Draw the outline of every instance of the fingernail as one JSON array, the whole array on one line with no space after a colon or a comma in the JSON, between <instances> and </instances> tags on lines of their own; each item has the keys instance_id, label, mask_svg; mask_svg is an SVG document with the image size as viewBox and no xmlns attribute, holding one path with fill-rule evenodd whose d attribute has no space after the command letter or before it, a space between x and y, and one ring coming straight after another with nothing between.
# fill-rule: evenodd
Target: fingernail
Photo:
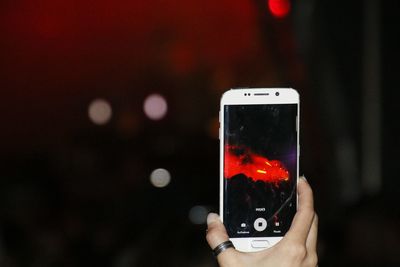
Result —
<instances>
[{"instance_id":1,"label":"fingernail","mask_svg":"<svg viewBox=\"0 0 400 267\"><path fill-rule=\"evenodd\" d=\"M307 180L305 176L303 174L300 178L307 182Z\"/></svg>"},{"instance_id":2,"label":"fingernail","mask_svg":"<svg viewBox=\"0 0 400 267\"><path fill-rule=\"evenodd\" d=\"M208 225L218 220L219 220L219 215L215 213L209 213L207 217L207 225Z\"/></svg>"}]
</instances>

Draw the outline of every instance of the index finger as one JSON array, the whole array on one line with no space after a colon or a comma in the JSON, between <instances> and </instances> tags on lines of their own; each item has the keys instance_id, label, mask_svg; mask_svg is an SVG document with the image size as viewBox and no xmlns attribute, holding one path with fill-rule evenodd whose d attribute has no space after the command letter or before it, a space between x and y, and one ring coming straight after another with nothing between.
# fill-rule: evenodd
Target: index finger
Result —
<instances>
[{"instance_id":1,"label":"index finger","mask_svg":"<svg viewBox=\"0 0 400 267\"><path fill-rule=\"evenodd\" d=\"M285 237L287 239L289 239L305 244L309 232L312 224L315 213L314 210L313 195L312 190L308 183L304 178L300 178L298 184L298 209L295 215L291 226Z\"/></svg>"}]
</instances>

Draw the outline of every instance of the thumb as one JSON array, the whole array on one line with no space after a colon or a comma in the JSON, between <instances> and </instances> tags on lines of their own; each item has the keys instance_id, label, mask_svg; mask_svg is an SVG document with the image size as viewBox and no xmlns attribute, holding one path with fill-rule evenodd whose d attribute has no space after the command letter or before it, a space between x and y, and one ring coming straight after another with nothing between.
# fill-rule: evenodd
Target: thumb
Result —
<instances>
[{"instance_id":1,"label":"thumb","mask_svg":"<svg viewBox=\"0 0 400 267\"><path fill-rule=\"evenodd\" d=\"M207 219L207 227L208 225L206 238L208 243L211 248L212 249L213 249L220 244L225 241L229 240L229 238L224 225L221 221L220 217L215 213L209 213Z\"/></svg>"},{"instance_id":2,"label":"thumb","mask_svg":"<svg viewBox=\"0 0 400 267\"><path fill-rule=\"evenodd\" d=\"M224 242L229 240L229 237L227 233L224 225L217 214L213 213L210 213L207 218L207 226L208 226L206 238L209 245L213 250L219 245ZM218 254L217 259L220 266L237 266L237 261L235 255L238 252L233 248L231 247Z\"/></svg>"}]
</instances>

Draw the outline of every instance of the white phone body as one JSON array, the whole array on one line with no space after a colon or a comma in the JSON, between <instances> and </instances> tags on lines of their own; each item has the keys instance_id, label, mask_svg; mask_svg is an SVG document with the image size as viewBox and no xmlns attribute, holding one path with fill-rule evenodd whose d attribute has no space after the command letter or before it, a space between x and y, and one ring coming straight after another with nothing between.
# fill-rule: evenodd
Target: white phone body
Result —
<instances>
[{"instance_id":1,"label":"white phone body","mask_svg":"<svg viewBox=\"0 0 400 267\"><path fill-rule=\"evenodd\" d=\"M285 184L289 180L293 188L290 194L290 199L286 200L283 209L292 209L287 213L293 216L297 208L297 185L299 173L299 110L299 95L296 90L289 88L244 88L242 89L232 89L225 92L221 98L220 107L220 216L225 225L229 225L225 217L225 203L230 203L227 187L228 182L238 179L246 180L242 174L231 179L224 178L224 164L229 165L234 161L224 162L226 155L227 148L231 149L237 147L237 142L233 145L226 143L229 141L225 125L231 125L226 117L243 117L245 121L251 121L249 125L243 125L244 131L252 125L258 125L252 122L251 114L239 113L234 116L229 113L231 109L238 110L241 106L245 111L247 107L252 108L262 108L262 110L269 110L269 107L274 108L281 108L290 107L290 112L280 112L283 114L292 114L287 116L289 122L278 122L277 125L285 125L285 123L296 124L286 127L295 133L289 133L292 150L295 150L291 156L291 172L284 167L279 167L274 173L279 173L283 169L288 175L277 182L269 182L270 180L252 180L248 183L255 184L272 183L264 186L279 193L280 183ZM261 217L253 221L244 221L234 234L229 234L231 240L237 250L245 252L253 252L268 248L279 242L287 231L289 225L286 225L285 231L268 229L272 234L265 234L265 236L259 236L263 231L267 231L267 229L260 232L256 230L264 227L274 227L279 229L280 223L285 224L291 224L291 217L290 222L286 222L280 221L279 213L277 210L277 215L273 217L276 221L272 223L269 222L272 218L265 218L268 222L264 222ZM239 151L248 151L244 153L253 153L252 150L257 150L257 143L255 148L247 150L244 146L240 145ZM226 206L232 206L229 214L235 213L236 205L226 204ZM281 179L276 175L270 174L269 179ZM237 135L233 134L236 140L240 140L240 128ZM257 173L264 174L270 170L257 170ZM261 208L256 207L254 213L259 211L266 212ZM240 232L240 227L247 230ZM258 138L247 138L251 141ZM263 153L257 153L255 157L260 155ZM278 151L274 154L279 155L280 151ZM243 236L237 236L244 232ZM230 174L227 170L225 175ZM260 114L260 119L264 115ZM260 135L265 134L260 131ZM260 148L264 145L260 143ZM287 146L283 143L282 147ZM243 214L248 211L242 211ZM252 214L253 210L248 213ZM241 157L249 157L241 155ZM252 176L251 172L248 176ZM278 231L282 231L281 235ZM282 129L277 130L282 131Z\"/></svg>"}]
</instances>

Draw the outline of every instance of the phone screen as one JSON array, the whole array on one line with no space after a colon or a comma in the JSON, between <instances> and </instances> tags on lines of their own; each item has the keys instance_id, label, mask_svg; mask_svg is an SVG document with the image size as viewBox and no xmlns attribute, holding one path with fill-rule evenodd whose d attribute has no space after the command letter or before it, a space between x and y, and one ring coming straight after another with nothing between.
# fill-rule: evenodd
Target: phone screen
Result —
<instances>
[{"instance_id":1,"label":"phone screen","mask_svg":"<svg viewBox=\"0 0 400 267\"><path fill-rule=\"evenodd\" d=\"M224 164L223 168L224 204L223 217L230 238L247 237L267 237L282 236L288 231L297 208L296 188L297 184L297 152L297 116L298 108L297 104L254 104L250 105L224 105Z\"/></svg>"}]
</instances>

